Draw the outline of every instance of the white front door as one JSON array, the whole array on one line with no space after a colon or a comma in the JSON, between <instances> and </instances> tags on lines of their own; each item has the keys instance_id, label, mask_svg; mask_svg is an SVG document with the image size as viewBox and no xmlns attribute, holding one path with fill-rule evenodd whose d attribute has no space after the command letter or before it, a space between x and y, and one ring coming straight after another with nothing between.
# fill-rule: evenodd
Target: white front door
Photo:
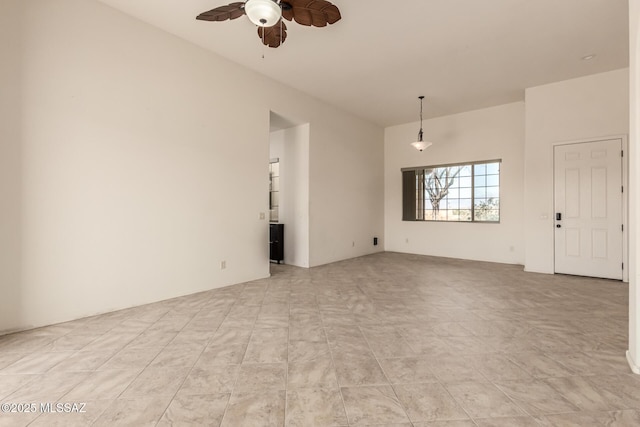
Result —
<instances>
[{"instance_id":1,"label":"white front door","mask_svg":"<svg viewBox=\"0 0 640 427\"><path fill-rule=\"evenodd\" d=\"M555 272L559 273L615 279L622 279L623 246L622 213L622 141L618 139L563 145L554 147L555 249Z\"/></svg>"}]
</instances>

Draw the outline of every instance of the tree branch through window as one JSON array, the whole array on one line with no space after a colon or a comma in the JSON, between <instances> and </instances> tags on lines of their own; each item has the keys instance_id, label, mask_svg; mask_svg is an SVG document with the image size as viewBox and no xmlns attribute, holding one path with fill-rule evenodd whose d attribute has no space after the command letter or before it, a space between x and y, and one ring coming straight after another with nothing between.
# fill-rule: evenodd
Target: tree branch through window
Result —
<instances>
[{"instance_id":1,"label":"tree branch through window","mask_svg":"<svg viewBox=\"0 0 640 427\"><path fill-rule=\"evenodd\" d=\"M500 222L500 159L492 161L474 162L459 164L403 169L403 221L439 221L462 222Z\"/></svg>"}]
</instances>

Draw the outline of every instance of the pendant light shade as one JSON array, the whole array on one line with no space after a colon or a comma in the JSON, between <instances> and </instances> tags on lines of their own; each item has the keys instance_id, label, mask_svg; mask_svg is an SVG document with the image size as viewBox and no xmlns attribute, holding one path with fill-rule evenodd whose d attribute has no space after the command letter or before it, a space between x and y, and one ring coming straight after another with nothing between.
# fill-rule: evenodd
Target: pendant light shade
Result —
<instances>
[{"instance_id":1,"label":"pendant light shade","mask_svg":"<svg viewBox=\"0 0 640 427\"><path fill-rule=\"evenodd\" d=\"M417 141L410 144L417 149L417 150L422 151L432 145L432 142L427 142L420 140Z\"/></svg>"},{"instance_id":2,"label":"pendant light shade","mask_svg":"<svg viewBox=\"0 0 640 427\"><path fill-rule=\"evenodd\" d=\"M270 27L278 23L282 15L282 11L279 5L273 0L247 0L244 6L245 13L254 24L261 27Z\"/></svg>"},{"instance_id":3,"label":"pendant light shade","mask_svg":"<svg viewBox=\"0 0 640 427\"><path fill-rule=\"evenodd\" d=\"M422 151L432 145L432 142L427 142L423 140L423 102L424 96L419 96L420 102L420 129L418 133L418 138L416 142L410 143L413 147L420 151Z\"/></svg>"}]
</instances>

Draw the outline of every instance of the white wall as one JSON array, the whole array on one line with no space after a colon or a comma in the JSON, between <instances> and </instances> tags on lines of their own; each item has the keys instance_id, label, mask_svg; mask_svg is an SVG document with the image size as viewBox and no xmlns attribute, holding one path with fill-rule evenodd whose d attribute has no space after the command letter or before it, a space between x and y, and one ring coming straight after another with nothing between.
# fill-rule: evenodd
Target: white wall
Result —
<instances>
[{"instance_id":1,"label":"white wall","mask_svg":"<svg viewBox=\"0 0 640 427\"><path fill-rule=\"evenodd\" d=\"M613 71L527 89L525 94L526 102L525 182L525 204L524 215L526 248L525 253L525 270L533 272L554 273L553 240L554 236L553 213L553 143L585 140L598 137L626 135L629 129L628 69Z\"/></svg>"},{"instance_id":2,"label":"white wall","mask_svg":"<svg viewBox=\"0 0 640 427\"><path fill-rule=\"evenodd\" d=\"M270 157L280 159L279 223L285 224L284 229L284 263L301 267L309 267L309 130L309 124L305 124L291 128L272 132L270 138L271 142Z\"/></svg>"},{"instance_id":3,"label":"white wall","mask_svg":"<svg viewBox=\"0 0 640 427\"><path fill-rule=\"evenodd\" d=\"M245 69L95 1L83 0L3 0L1 14L8 22L19 21L22 14L19 72L3 70L12 58L3 56L2 88L17 87L19 99L8 108L19 108L18 127L8 130L17 142L3 147L14 166L8 169L10 187L1 189L18 207L2 219L2 230L21 224L1 250L5 253L17 250L20 268L0 273L10 288L3 298L1 331L28 328L155 301L268 276L268 221L259 219L260 212L268 212L269 111L274 110L310 123L310 151L319 155L309 163L314 181L309 203L318 207L319 217L310 223L311 235L319 235L333 221L323 219L329 193L337 192L333 182L321 179L327 170L340 181L382 169L383 135L382 129ZM349 214L340 216L343 228L362 236L382 229L382 184L373 180L370 188L341 186L342 198L351 201L338 208L377 213L361 222ZM310 242L316 260L332 260L358 254L334 251L323 242ZM370 151L348 164L328 161L344 151L361 152L363 145ZM227 270L220 270L220 260L227 260ZM3 25L3 32L15 31Z\"/></svg>"},{"instance_id":4,"label":"white wall","mask_svg":"<svg viewBox=\"0 0 640 427\"><path fill-rule=\"evenodd\" d=\"M524 103L515 103L428 120L424 124L425 139L434 143L422 152L416 151L410 144L417 136L419 122L386 128L385 136L385 250L390 251L508 263L522 263L524 259L523 224L522 218L523 190L524 108ZM501 224L425 222L402 221L402 193L401 168L486 160L501 159Z\"/></svg>"},{"instance_id":5,"label":"white wall","mask_svg":"<svg viewBox=\"0 0 640 427\"><path fill-rule=\"evenodd\" d=\"M20 133L20 72L22 35L20 29L22 18L18 0L0 2L0 294L0 332L3 325L11 323L17 316L20 309L20 302L21 248L21 195L20 190L22 185Z\"/></svg>"},{"instance_id":6,"label":"white wall","mask_svg":"<svg viewBox=\"0 0 640 427\"><path fill-rule=\"evenodd\" d=\"M371 126L367 129L354 127L352 122L345 116L336 116L334 119L320 123L316 120L310 120L310 195L310 266L316 266L344 259L383 251L383 245L373 246L373 237L382 237L384 230L384 161L383 157L384 133L381 129Z\"/></svg>"},{"instance_id":7,"label":"white wall","mask_svg":"<svg viewBox=\"0 0 640 427\"><path fill-rule=\"evenodd\" d=\"M640 374L640 253L638 249L638 241L640 237L640 174L637 170L640 166L640 56L640 0L630 0L629 6L630 26L630 136L630 227L630 268L629 315L629 350L627 354L630 366L636 374Z\"/></svg>"}]
</instances>

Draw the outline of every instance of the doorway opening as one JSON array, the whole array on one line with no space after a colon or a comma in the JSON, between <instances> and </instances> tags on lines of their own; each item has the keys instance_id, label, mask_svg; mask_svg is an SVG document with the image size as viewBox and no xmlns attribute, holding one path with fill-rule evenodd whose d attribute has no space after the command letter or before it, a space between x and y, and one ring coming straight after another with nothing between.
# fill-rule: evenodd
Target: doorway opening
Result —
<instances>
[{"instance_id":1,"label":"doorway opening","mask_svg":"<svg viewBox=\"0 0 640 427\"><path fill-rule=\"evenodd\" d=\"M310 264L309 258L309 143L310 125L273 112L270 113L270 190L269 194L270 210L269 234L270 238L270 257L272 261L281 262L285 264L308 268ZM282 253L275 253L281 249Z\"/></svg>"}]
</instances>

